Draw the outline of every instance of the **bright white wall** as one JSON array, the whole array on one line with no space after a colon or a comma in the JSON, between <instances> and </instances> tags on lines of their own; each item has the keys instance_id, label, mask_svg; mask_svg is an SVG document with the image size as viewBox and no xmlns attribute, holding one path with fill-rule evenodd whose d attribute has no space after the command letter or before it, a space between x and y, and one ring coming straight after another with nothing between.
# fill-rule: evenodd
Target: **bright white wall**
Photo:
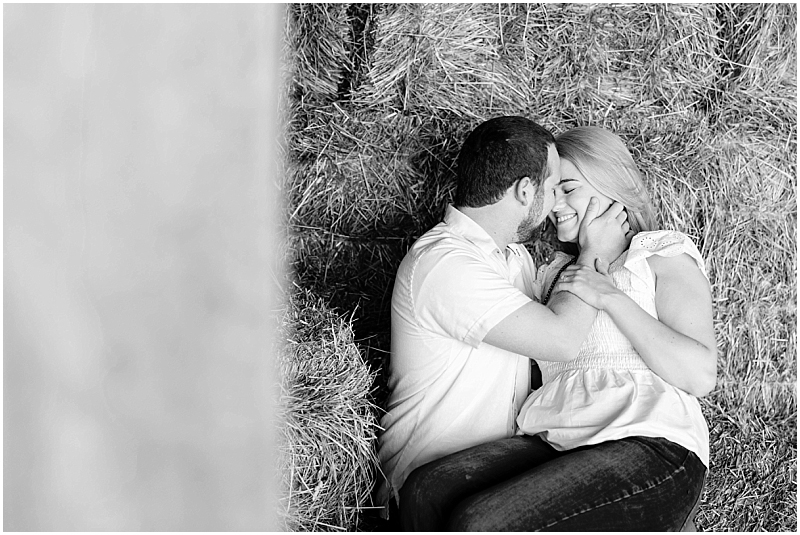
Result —
<instances>
[{"instance_id":1,"label":"bright white wall","mask_svg":"<svg viewBox=\"0 0 800 535\"><path fill-rule=\"evenodd\" d=\"M270 403L273 384L270 355L275 259L274 219L279 206L275 144L277 133L278 59L283 12L279 5L72 5L6 4L4 10L4 392L4 529L9 530L261 530L274 528Z\"/></svg>"}]
</instances>

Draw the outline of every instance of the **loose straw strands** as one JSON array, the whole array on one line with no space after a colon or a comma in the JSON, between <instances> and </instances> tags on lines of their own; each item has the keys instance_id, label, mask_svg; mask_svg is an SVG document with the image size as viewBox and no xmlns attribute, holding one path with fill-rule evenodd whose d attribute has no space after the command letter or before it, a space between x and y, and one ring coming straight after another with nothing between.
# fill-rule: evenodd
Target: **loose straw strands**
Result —
<instances>
[{"instance_id":1,"label":"loose straw strands","mask_svg":"<svg viewBox=\"0 0 800 535\"><path fill-rule=\"evenodd\" d=\"M377 410L369 399L375 377L362 360L347 319L338 316L309 292L297 289L290 299L282 324L285 343L280 353L281 394L279 401L279 454L283 477L281 506L279 512L285 529L295 531L351 530L357 528L360 515L372 505L370 495L378 468L375 454L376 418Z\"/></svg>"}]
</instances>

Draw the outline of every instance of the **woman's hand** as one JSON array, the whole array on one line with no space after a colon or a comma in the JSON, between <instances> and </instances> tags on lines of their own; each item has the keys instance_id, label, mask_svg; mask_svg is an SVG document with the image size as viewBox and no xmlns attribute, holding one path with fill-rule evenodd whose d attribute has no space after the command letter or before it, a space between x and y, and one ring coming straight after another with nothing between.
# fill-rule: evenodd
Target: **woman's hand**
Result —
<instances>
[{"instance_id":1,"label":"woman's hand","mask_svg":"<svg viewBox=\"0 0 800 535\"><path fill-rule=\"evenodd\" d=\"M592 306L606 312L652 370L666 381L697 397L705 396L715 387L717 357L710 288L706 279L690 256L682 254L674 257L651 256L647 259L656 280L655 302L657 317L650 315L628 296L615 288L609 279L606 266L599 266L599 273L593 273L591 268L568 268L564 274L571 271L556 287L573 293Z\"/></svg>"},{"instance_id":2,"label":"woman's hand","mask_svg":"<svg viewBox=\"0 0 800 535\"><path fill-rule=\"evenodd\" d=\"M611 277L608 273L608 265L605 261L598 259L594 262L598 270L586 266L576 265L568 267L562 274L553 290L553 294L563 290L572 293L591 306L600 310L604 309L604 304L609 296L621 293L614 285Z\"/></svg>"},{"instance_id":3,"label":"woman's hand","mask_svg":"<svg viewBox=\"0 0 800 535\"><path fill-rule=\"evenodd\" d=\"M590 267L571 266L565 270L552 292L568 291L593 307L606 312L652 370L669 383L697 397L705 396L715 387L717 356L713 324L710 287L693 259L685 254L674 257L653 256L647 259L656 280L656 292L655 299L657 318L650 315L628 296L615 288L608 273L608 265L597 261L597 272Z\"/></svg>"}]
</instances>

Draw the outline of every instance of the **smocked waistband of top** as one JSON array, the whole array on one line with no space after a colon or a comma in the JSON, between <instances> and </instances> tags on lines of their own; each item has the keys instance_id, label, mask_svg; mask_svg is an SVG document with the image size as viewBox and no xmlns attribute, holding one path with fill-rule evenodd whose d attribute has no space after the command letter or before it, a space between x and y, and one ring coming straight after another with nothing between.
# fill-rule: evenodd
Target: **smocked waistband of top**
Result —
<instances>
[{"instance_id":1,"label":"smocked waistband of top","mask_svg":"<svg viewBox=\"0 0 800 535\"><path fill-rule=\"evenodd\" d=\"M581 371L598 370L621 371L652 371L638 356L630 357L621 356L623 357L595 357L588 359L584 359L579 357L574 360L566 362L548 362L541 365L542 372L549 375L553 375L567 371Z\"/></svg>"}]
</instances>

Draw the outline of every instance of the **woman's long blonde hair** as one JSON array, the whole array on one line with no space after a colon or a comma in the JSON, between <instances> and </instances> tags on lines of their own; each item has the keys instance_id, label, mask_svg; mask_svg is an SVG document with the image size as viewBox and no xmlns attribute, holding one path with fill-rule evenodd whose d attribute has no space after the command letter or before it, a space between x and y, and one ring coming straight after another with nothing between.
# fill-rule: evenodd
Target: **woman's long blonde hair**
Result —
<instances>
[{"instance_id":1,"label":"woman's long blonde hair","mask_svg":"<svg viewBox=\"0 0 800 535\"><path fill-rule=\"evenodd\" d=\"M560 158L566 159L572 163L592 186L604 195L624 205L627 211L629 224L634 233L656 229L656 223L650 199L643 182L638 168L622 140L615 134L602 128L586 126L570 130L556 137L556 145Z\"/></svg>"}]
</instances>

